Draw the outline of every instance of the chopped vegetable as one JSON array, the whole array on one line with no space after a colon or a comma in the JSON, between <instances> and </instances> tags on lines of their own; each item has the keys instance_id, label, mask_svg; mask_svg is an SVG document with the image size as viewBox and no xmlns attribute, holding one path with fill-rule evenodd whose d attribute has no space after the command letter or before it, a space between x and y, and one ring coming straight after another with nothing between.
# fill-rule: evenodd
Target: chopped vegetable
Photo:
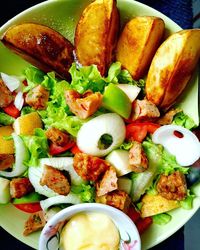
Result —
<instances>
[{"instance_id":1,"label":"chopped vegetable","mask_svg":"<svg viewBox=\"0 0 200 250\"><path fill-rule=\"evenodd\" d=\"M12 123L16 120L11 116L2 112L0 112L0 124L2 125L6 125L4 126L9 125L14 124Z\"/></svg>"},{"instance_id":2,"label":"chopped vegetable","mask_svg":"<svg viewBox=\"0 0 200 250\"><path fill-rule=\"evenodd\" d=\"M14 118L16 118L20 116L20 112L16 107L14 104L15 103L12 103L7 106L8 107L3 108L4 112L9 115L13 117Z\"/></svg>"},{"instance_id":3,"label":"chopped vegetable","mask_svg":"<svg viewBox=\"0 0 200 250\"><path fill-rule=\"evenodd\" d=\"M149 122L135 122L128 124L126 127L126 139L132 140L135 141L142 142L146 137L148 133L153 134L160 126L160 125L155 123Z\"/></svg>"},{"instance_id":4,"label":"chopped vegetable","mask_svg":"<svg viewBox=\"0 0 200 250\"><path fill-rule=\"evenodd\" d=\"M79 148L82 152L96 156L103 156L107 154L119 146L124 141L125 135L125 125L121 117L118 115L114 113L107 113L109 114L104 114L94 118L84 124L79 131L77 137L77 144ZM104 134L110 135L112 138L112 143L105 149L101 149L98 147L98 143L102 135L106 135ZM112 126L109 125L112 124Z\"/></svg>"},{"instance_id":5,"label":"chopped vegetable","mask_svg":"<svg viewBox=\"0 0 200 250\"><path fill-rule=\"evenodd\" d=\"M27 166L23 163L27 161L28 161L29 157L29 153L27 148L26 148L22 139L14 133L12 135L14 141L15 149L15 164L14 164L11 172L4 171L0 171L0 176L8 177L9 178L19 176L23 174L27 169Z\"/></svg>"},{"instance_id":6,"label":"chopped vegetable","mask_svg":"<svg viewBox=\"0 0 200 250\"><path fill-rule=\"evenodd\" d=\"M45 211L52 206L58 205L61 204L67 204L71 205L73 204L77 204L81 203L81 200L78 195L71 193L70 193L66 196L60 195L54 196L56 197L51 197L47 199L41 201L40 204L42 208L42 210L46 210Z\"/></svg>"},{"instance_id":7,"label":"chopped vegetable","mask_svg":"<svg viewBox=\"0 0 200 250\"><path fill-rule=\"evenodd\" d=\"M158 214L153 216L152 218L154 223L160 225L164 225L171 221L172 217L172 216L166 213L161 213L163 214Z\"/></svg>"},{"instance_id":8,"label":"chopped vegetable","mask_svg":"<svg viewBox=\"0 0 200 250\"><path fill-rule=\"evenodd\" d=\"M71 141L65 145L61 146L57 146L56 144L52 143L50 144L49 149L49 154L53 156L56 155L60 154L68 150L73 147L75 143L74 141Z\"/></svg>"},{"instance_id":9,"label":"chopped vegetable","mask_svg":"<svg viewBox=\"0 0 200 250\"><path fill-rule=\"evenodd\" d=\"M35 203L29 203L17 204L13 204L16 208L24 212L29 213L34 213L42 210L42 209L39 202Z\"/></svg>"}]
</instances>

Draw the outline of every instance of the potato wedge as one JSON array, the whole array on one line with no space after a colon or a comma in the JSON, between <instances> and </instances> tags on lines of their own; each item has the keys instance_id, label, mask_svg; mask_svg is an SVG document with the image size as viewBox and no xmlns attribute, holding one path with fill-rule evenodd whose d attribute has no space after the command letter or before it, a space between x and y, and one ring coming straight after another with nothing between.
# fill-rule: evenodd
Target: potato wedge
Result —
<instances>
[{"instance_id":1,"label":"potato wedge","mask_svg":"<svg viewBox=\"0 0 200 250\"><path fill-rule=\"evenodd\" d=\"M147 194L143 197L142 202L141 215L143 218L166 212L176 208L180 207L180 205L178 201L172 200L168 200L163 197L160 195L153 195Z\"/></svg>"},{"instance_id":2,"label":"potato wedge","mask_svg":"<svg viewBox=\"0 0 200 250\"><path fill-rule=\"evenodd\" d=\"M117 47L116 57L117 61L121 62L122 66L129 71L133 78L133 79L137 80L143 77L147 71L147 70L156 51L161 42L163 35L165 26L164 22L161 18L150 16L139 16L130 20L125 26L121 34L118 42Z\"/></svg>"},{"instance_id":3,"label":"potato wedge","mask_svg":"<svg viewBox=\"0 0 200 250\"><path fill-rule=\"evenodd\" d=\"M0 154L14 154L15 151L14 146L14 142L11 138L11 140L6 140L5 141L4 136L10 136L14 131L12 127L13 126L4 126L0 127Z\"/></svg>"},{"instance_id":4,"label":"potato wedge","mask_svg":"<svg viewBox=\"0 0 200 250\"><path fill-rule=\"evenodd\" d=\"M2 38L2 42L16 53L21 56L26 60L37 67L46 72L54 70L60 78L68 78L69 76L68 71L73 61L73 45L58 32L46 26L34 23L23 23L18 25L10 27L4 34Z\"/></svg>"},{"instance_id":5,"label":"potato wedge","mask_svg":"<svg viewBox=\"0 0 200 250\"><path fill-rule=\"evenodd\" d=\"M42 121L40 117L37 112L34 112L18 117L15 121L13 125L14 130L17 135L34 135L34 130L37 128L42 128Z\"/></svg>"},{"instance_id":6,"label":"potato wedge","mask_svg":"<svg viewBox=\"0 0 200 250\"><path fill-rule=\"evenodd\" d=\"M113 60L114 56L114 51L116 47L119 31L119 15L115 0L96 0L87 6L84 10L76 27L75 36L75 49L77 58L80 64L85 66L93 64L97 65L101 75L105 75L110 64Z\"/></svg>"},{"instance_id":7,"label":"potato wedge","mask_svg":"<svg viewBox=\"0 0 200 250\"><path fill-rule=\"evenodd\" d=\"M146 93L147 99L155 104L162 109L166 110L174 104L177 98L182 92L186 86L190 79L193 73L200 56L200 29L193 29L189 30L185 30L177 32L168 37L161 45L158 49L153 59L147 76L146 87Z\"/></svg>"}]
</instances>

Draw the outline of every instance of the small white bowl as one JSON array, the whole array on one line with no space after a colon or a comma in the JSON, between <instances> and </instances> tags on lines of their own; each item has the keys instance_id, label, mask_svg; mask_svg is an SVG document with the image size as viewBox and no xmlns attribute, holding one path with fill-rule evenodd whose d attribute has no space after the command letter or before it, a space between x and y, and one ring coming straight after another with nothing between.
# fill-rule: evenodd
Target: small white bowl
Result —
<instances>
[{"instance_id":1,"label":"small white bowl","mask_svg":"<svg viewBox=\"0 0 200 250\"><path fill-rule=\"evenodd\" d=\"M73 205L60 211L49 220L43 229L40 236L39 243L39 250L54 250L59 249L60 238L60 234L65 223L73 216L78 213L83 212L97 212L102 213L110 217L115 224L119 231L120 235L120 250L141 250L141 241L139 233L135 225L131 219L127 215L121 211L117 209L107 205L94 203L85 203L83 204Z\"/></svg>"}]
</instances>

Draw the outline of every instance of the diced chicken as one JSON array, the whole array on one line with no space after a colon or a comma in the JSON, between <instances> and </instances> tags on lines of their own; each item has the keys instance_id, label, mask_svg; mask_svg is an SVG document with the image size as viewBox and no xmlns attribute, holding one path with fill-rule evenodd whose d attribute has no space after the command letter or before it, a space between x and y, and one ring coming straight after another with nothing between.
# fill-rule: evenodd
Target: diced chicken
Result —
<instances>
[{"instance_id":1,"label":"diced chicken","mask_svg":"<svg viewBox=\"0 0 200 250\"><path fill-rule=\"evenodd\" d=\"M129 164L130 164L133 171L138 173L143 172L148 169L148 160L144 151L141 143L135 141L129 152Z\"/></svg>"},{"instance_id":2,"label":"diced chicken","mask_svg":"<svg viewBox=\"0 0 200 250\"><path fill-rule=\"evenodd\" d=\"M35 232L42 229L45 226L46 222L44 215L44 212L43 211L39 211L39 212L34 213L30 215L28 219L25 223L25 225L23 235L26 236L32 233L33 232Z\"/></svg>"},{"instance_id":3,"label":"diced chicken","mask_svg":"<svg viewBox=\"0 0 200 250\"><path fill-rule=\"evenodd\" d=\"M59 130L60 129L55 128L51 127L53 128L49 128L46 132L47 133L45 133L47 137L50 141L58 146L63 146L70 142L72 139L69 134L66 133Z\"/></svg>"},{"instance_id":4,"label":"diced chicken","mask_svg":"<svg viewBox=\"0 0 200 250\"><path fill-rule=\"evenodd\" d=\"M43 86L39 85L38 85L31 90L30 90L26 96L25 100L27 104L31 106L32 107L37 110L38 109L40 110L45 109L48 101L49 95L49 91L44 88Z\"/></svg>"},{"instance_id":5,"label":"diced chicken","mask_svg":"<svg viewBox=\"0 0 200 250\"><path fill-rule=\"evenodd\" d=\"M157 184L157 190L160 195L169 200L184 200L187 194L187 189L186 180L184 174L179 171L174 172L174 173L167 176L162 174Z\"/></svg>"},{"instance_id":6,"label":"diced chicken","mask_svg":"<svg viewBox=\"0 0 200 250\"><path fill-rule=\"evenodd\" d=\"M68 180L66 176L61 171L50 166L45 165L44 167L44 171L43 172L41 180L40 178L40 183L43 187L45 185L51 189L55 192L61 195L67 195L70 191L70 185Z\"/></svg>"},{"instance_id":7,"label":"diced chicken","mask_svg":"<svg viewBox=\"0 0 200 250\"><path fill-rule=\"evenodd\" d=\"M74 168L77 173L83 180L92 181L96 181L101 178L101 177L110 166L110 164L104 160L100 158L93 156L88 155L84 153L76 153L74 157Z\"/></svg>"},{"instance_id":8,"label":"diced chicken","mask_svg":"<svg viewBox=\"0 0 200 250\"><path fill-rule=\"evenodd\" d=\"M160 113L156 105L149 101L145 99L143 100L136 100L133 102L132 109L132 113L130 118L132 121L139 120L151 120L160 116Z\"/></svg>"},{"instance_id":9,"label":"diced chicken","mask_svg":"<svg viewBox=\"0 0 200 250\"><path fill-rule=\"evenodd\" d=\"M29 193L33 191L34 191L34 189L31 183L28 178L24 177L20 178L15 178L10 181L10 193L12 198L20 198Z\"/></svg>"},{"instance_id":10,"label":"diced chicken","mask_svg":"<svg viewBox=\"0 0 200 250\"><path fill-rule=\"evenodd\" d=\"M97 203L101 203L109 205L121 210L126 213L127 213L129 207L131 203L131 200L128 194L125 192L121 190L116 190L99 197L96 197L96 201Z\"/></svg>"},{"instance_id":11,"label":"diced chicken","mask_svg":"<svg viewBox=\"0 0 200 250\"><path fill-rule=\"evenodd\" d=\"M161 125L167 125L171 124L175 115L181 111L181 109L177 108L176 109L172 108L172 109L168 111L168 112L163 115L165 116L160 117L156 122Z\"/></svg>"},{"instance_id":12,"label":"diced chicken","mask_svg":"<svg viewBox=\"0 0 200 250\"><path fill-rule=\"evenodd\" d=\"M99 180L96 184L96 192L97 196L101 196L108 193L109 192L116 190L118 187L117 180L118 180L115 168L111 166L104 174L101 180Z\"/></svg>"},{"instance_id":13,"label":"diced chicken","mask_svg":"<svg viewBox=\"0 0 200 250\"><path fill-rule=\"evenodd\" d=\"M88 91L81 95L76 91L74 90L67 90L65 94L67 104L72 112L73 113L77 116L82 119L86 119L87 118L96 112L99 107L101 106L102 102L102 96L99 92L93 93L92 91Z\"/></svg>"},{"instance_id":14,"label":"diced chicken","mask_svg":"<svg viewBox=\"0 0 200 250\"><path fill-rule=\"evenodd\" d=\"M14 99L14 95L13 97L11 92L0 78L0 108L2 108L7 107Z\"/></svg>"},{"instance_id":15,"label":"diced chicken","mask_svg":"<svg viewBox=\"0 0 200 250\"><path fill-rule=\"evenodd\" d=\"M12 168L12 166L15 161L14 155L10 154L0 154L0 170L5 170L11 168Z\"/></svg>"}]
</instances>

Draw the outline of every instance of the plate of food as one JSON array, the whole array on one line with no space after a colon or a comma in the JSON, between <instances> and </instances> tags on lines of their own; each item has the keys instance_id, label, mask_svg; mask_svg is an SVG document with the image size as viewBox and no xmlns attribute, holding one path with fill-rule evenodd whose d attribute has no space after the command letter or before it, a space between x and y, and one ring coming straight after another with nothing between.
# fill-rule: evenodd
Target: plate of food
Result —
<instances>
[{"instance_id":1,"label":"plate of food","mask_svg":"<svg viewBox=\"0 0 200 250\"><path fill-rule=\"evenodd\" d=\"M0 46L1 59L0 66L0 183L1 190L0 199L0 225L17 239L36 249L41 231L50 217L66 207L81 203L101 203L112 206L129 215L136 225L141 236L142 249L148 249L168 238L185 224L200 207L200 172L196 163L199 159L200 149L197 128L199 124L198 81L197 65L200 53L200 29L183 30L175 23L163 14L139 2L128 0L109 1L98 0L94 1L86 0L52 0L43 2L24 11L3 25L0 30L1 39Z\"/></svg>"}]
</instances>

